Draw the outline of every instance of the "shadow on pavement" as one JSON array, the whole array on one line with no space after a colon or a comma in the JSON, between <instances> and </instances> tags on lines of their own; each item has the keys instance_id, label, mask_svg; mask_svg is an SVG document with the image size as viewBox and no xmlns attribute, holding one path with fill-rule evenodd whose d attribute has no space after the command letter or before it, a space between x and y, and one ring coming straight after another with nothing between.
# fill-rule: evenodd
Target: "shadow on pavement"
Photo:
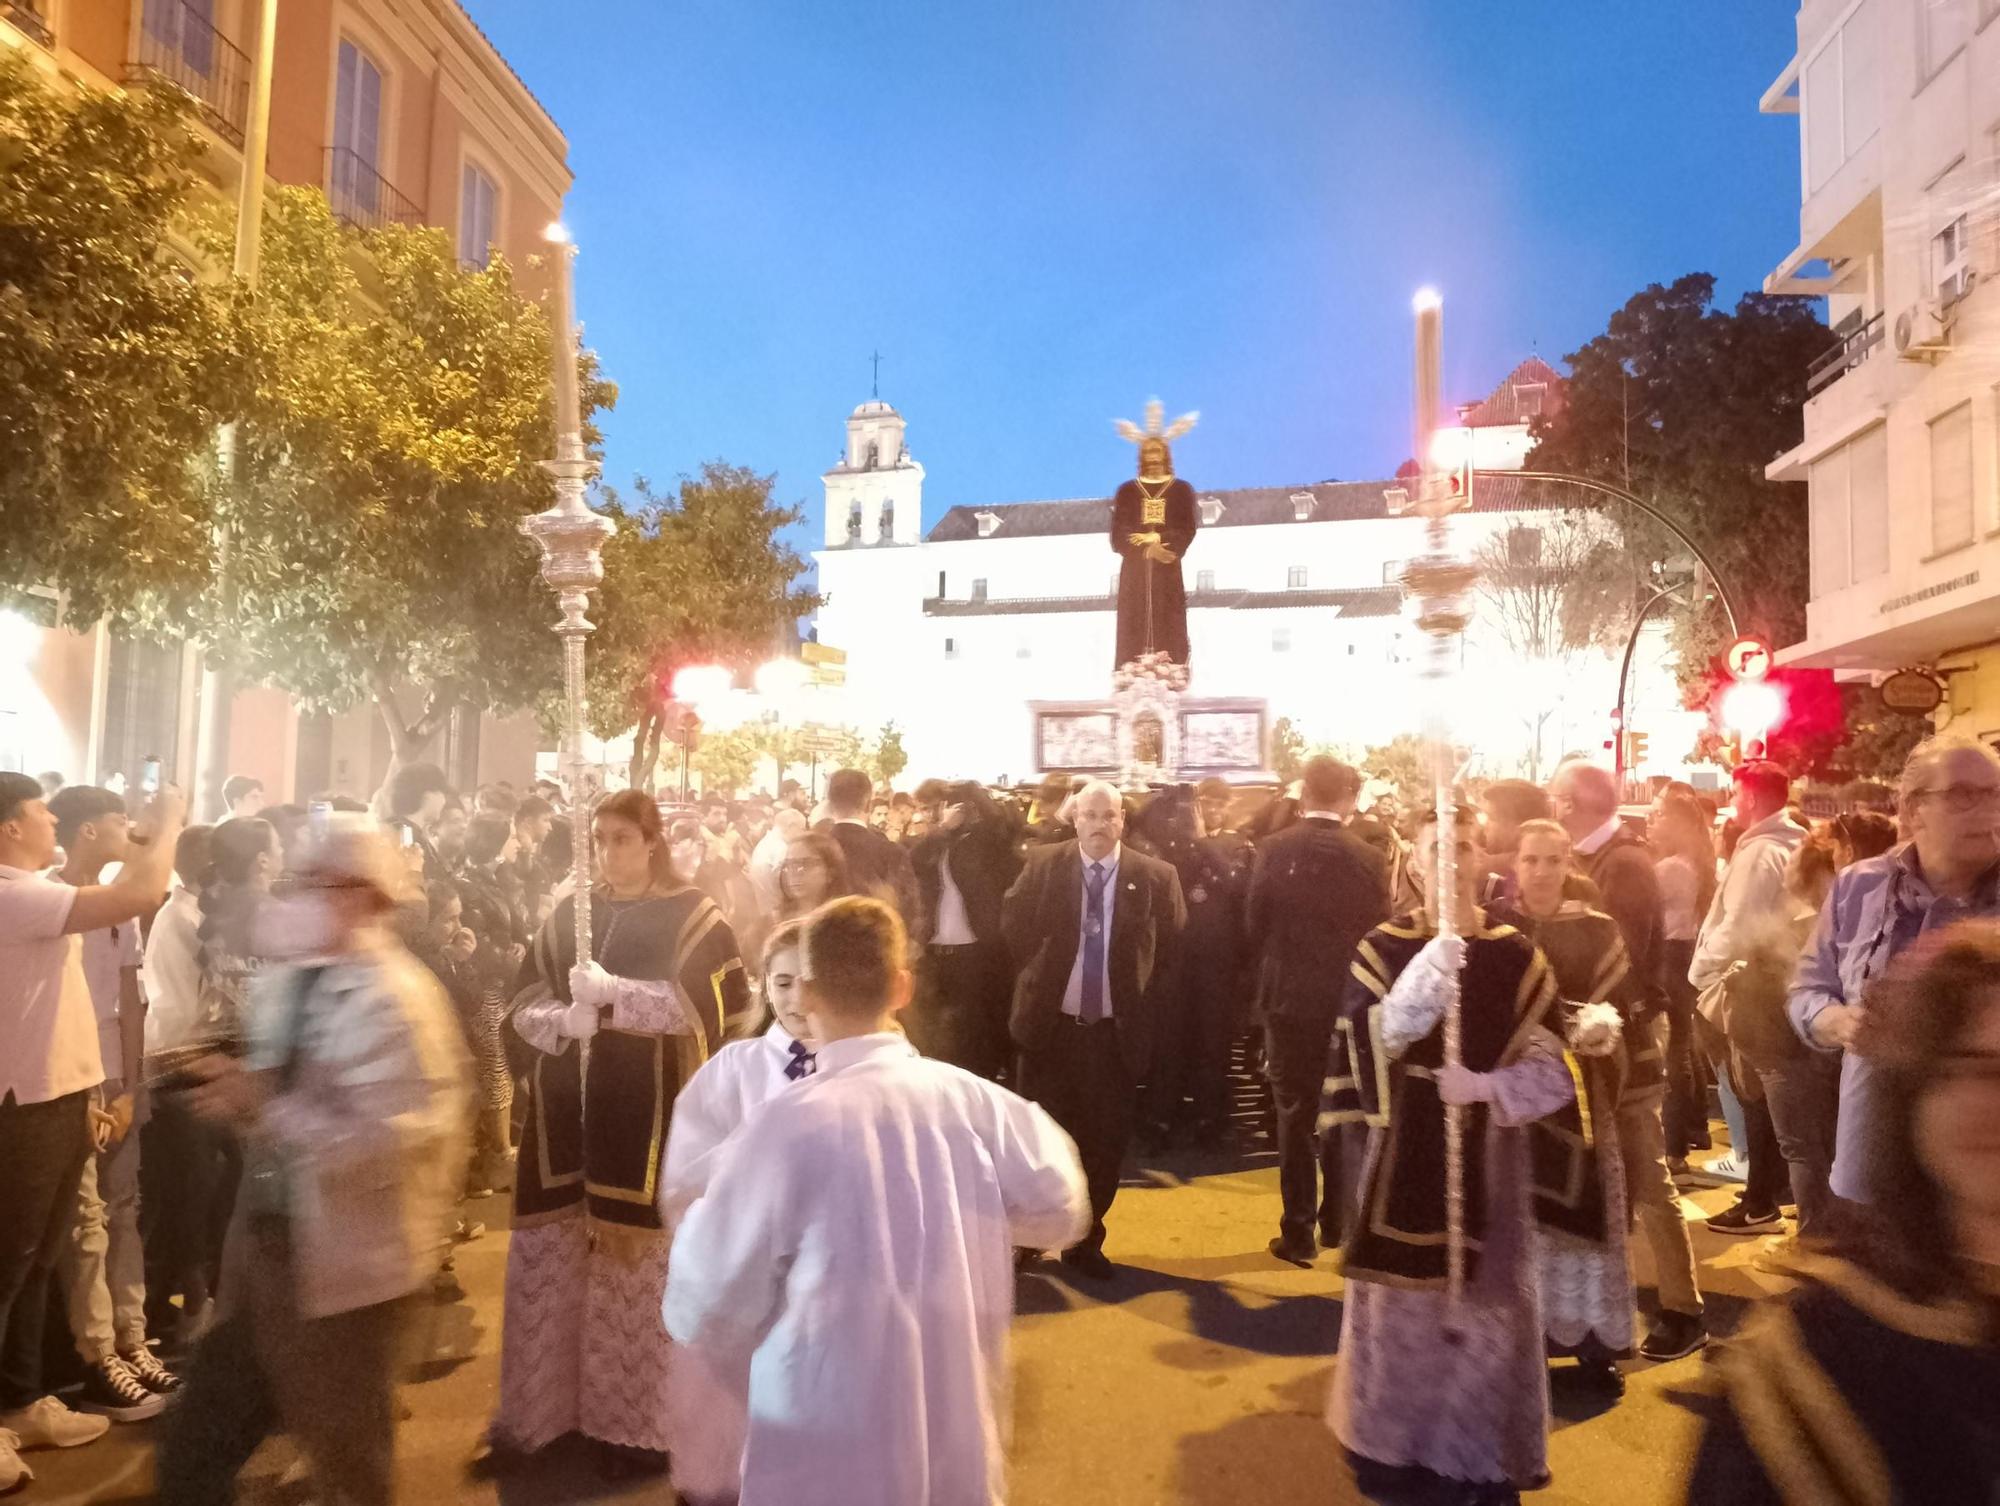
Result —
<instances>
[{"instance_id":1,"label":"shadow on pavement","mask_svg":"<svg viewBox=\"0 0 2000 1506\"><path fill-rule=\"evenodd\" d=\"M1017 1287L1017 1314L1036 1315L1069 1311L1087 1300L1103 1304L1130 1304L1164 1292L1185 1295L1191 1338L1177 1322L1166 1326L1186 1342L1164 1346L1157 1353L1163 1361L1189 1368L1208 1368L1215 1360L1190 1365L1175 1351L1209 1353L1212 1345L1280 1357L1330 1356L1336 1346L1342 1311L1341 1300L1331 1295L1310 1294L1272 1297L1243 1291L1227 1283L1226 1277L1264 1268L1270 1262L1247 1254L1194 1263L1196 1269L1174 1272L1120 1264L1113 1279L1102 1283L1078 1279L1061 1265L1045 1262L1020 1277Z\"/></svg>"}]
</instances>

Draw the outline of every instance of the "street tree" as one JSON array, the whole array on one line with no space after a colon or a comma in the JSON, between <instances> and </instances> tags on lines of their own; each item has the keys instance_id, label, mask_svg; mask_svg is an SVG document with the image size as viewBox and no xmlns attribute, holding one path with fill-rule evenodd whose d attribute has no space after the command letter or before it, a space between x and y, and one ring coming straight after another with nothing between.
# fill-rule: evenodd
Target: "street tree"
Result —
<instances>
[{"instance_id":1,"label":"street tree","mask_svg":"<svg viewBox=\"0 0 2000 1506\"><path fill-rule=\"evenodd\" d=\"M1289 717L1280 717L1273 723L1270 734L1270 764L1281 785L1299 778L1306 755L1306 740Z\"/></svg>"},{"instance_id":2,"label":"street tree","mask_svg":"<svg viewBox=\"0 0 2000 1506\"><path fill-rule=\"evenodd\" d=\"M519 292L510 266L497 253L483 270L462 267L444 231L393 225L361 235L337 222L317 190L274 188L266 204L259 290L241 311L253 382L243 409L239 483L221 490L217 516L228 536L227 588L202 593L182 625L252 680L286 689L307 709L335 711L370 700L381 712L397 762L419 756L457 706L504 711L531 705L554 690L559 660L548 628L554 614L519 521L553 502L553 485L542 463L553 450L550 327L542 307ZM588 357L578 358L585 417L616 400Z\"/></svg>"},{"instance_id":3,"label":"street tree","mask_svg":"<svg viewBox=\"0 0 2000 1506\"><path fill-rule=\"evenodd\" d=\"M865 758L865 769L878 791L887 791L907 766L908 758L903 742L901 730L892 719L881 728Z\"/></svg>"},{"instance_id":4,"label":"street tree","mask_svg":"<svg viewBox=\"0 0 2000 1506\"><path fill-rule=\"evenodd\" d=\"M643 787L658 760L668 693L678 669L701 662L745 670L769 654L773 642L791 622L815 609L819 598L797 584L806 563L781 535L804 516L801 508L772 502L773 477L715 459L664 496L640 478L629 500L607 489L604 508L618 526L605 548L605 578L588 659L593 730L606 737L633 732L632 784Z\"/></svg>"},{"instance_id":5,"label":"street tree","mask_svg":"<svg viewBox=\"0 0 2000 1506\"><path fill-rule=\"evenodd\" d=\"M210 482L214 432L240 399L244 370L235 344L230 289L196 277L176 233L194 206L201 148L186 124L184 103L170 90L100 91L80 82L51 87L19 51L0 50L0 517L0 595L48 585L63 591L66 621L83 630L146 591L186 602L207 582L211 560Z\"/></svg>"},{"instance_id":6,"label":"street tree","mask_svg":"<svg viewBox=\"0 0 2000 1506\"><path fill-rule=\"evenodd\" d=\"M1715 307L1715 277L1701 272L1643 289L1612 315L1606 330L1566 358L1571 369L1561 409L1538 423L1529 468L1575 474L1619 485L1662 511L1703 547L1742 609L1744 629L1761 631L1780 645L1802 637L1808 588L1807 501L1803 484L1768 481L1765 466L1801 439L1808 368L1833 340L1810 300L1751 292L1730 309ZM1697 686L1723 635L1713 605L1681 613L1675 626L1685 688ZM1654 559L1669 547L1660 531L1634 518L1617 518L1633 554Z\"/></svg>"}]
</instances>

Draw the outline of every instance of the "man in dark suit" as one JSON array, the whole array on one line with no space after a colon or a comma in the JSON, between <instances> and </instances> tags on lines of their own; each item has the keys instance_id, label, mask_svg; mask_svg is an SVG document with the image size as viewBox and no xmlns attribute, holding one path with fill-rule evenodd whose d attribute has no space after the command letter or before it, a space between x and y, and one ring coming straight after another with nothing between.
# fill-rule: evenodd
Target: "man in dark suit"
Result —
<instances>
[{"instance_id":1,"label":"man in dark suit","mask_svg":"<svg viewBox=\"0 0 2000 1506\"><path fill-rule=\"evenodd\" d=\"M916 916L916 889L909 851L867 823L873 784L864 772L854 769L841 769L832 774L827 782L825 802L833 822L830 834L841 848L855 890L894 905L908 926Z\"/></svg>"},{"instance_id":2,"label":"man in dark suit","mask_svg":"<svg viewBox=\"0 0 2000 1506\"><path fill-rule=\"evenodd\" d=\"M1260 846L1250 886L1247 923L1250 950L1258 970L1258 1002L1266 1036L1266 1068L1274 1103L1283 1206L1279 1234L1268 1246L1274 1256L1301 1264L1317 1254L1315 1235L1330 1245L1339 1239L1348 1184L1358 1182L1360 1149L1332 1131L1321 1146L1315 1142L1315 1128L1328 1052L1357 944L1388 915L1388 873L1382 854L1344 828L1354 817L1361 783L1357 770L1328 756L1315 756L1303 766L1299 820Z\"/></svg>"},{"instance_id":3,"label":"man in dark suit","mask_svg":"<svg viewBox=\"0 0 2000 1506\"><path fill-rule=\"evenodd\" d=\"M1048 1111L1076 1141L1089 1184L1094 1220L1086 1239L1062 1254L1065 1264L1096 1280L1110 1277L1113 1267L1103 1253L1105 1215L1113 1200L1134 1124L1138 1085L1151 1060L1156 999L1173 975L1187 911L1173 866L1122 845L1124 803L1114 786L1095 780L1076 795L1072 817L1078 833L1075 841L1034 849L1002 905L1004 928L1017 973L1010 1029L1020 1053L1020 1090Z\"/></svg>"},{"instance_id":4,"label":"man in dark suit","mask_svg":"<svg viewBox=\"0 0 2000 1506\"><path fill-rule=\"evenodd\" d=\"M1003 899L1021 868L1014 817L978 785L969 781L948 785L941 794L939 824L911 853L919 903L911 936L921 949L916 964L916 997L902 1018L912 1044L924 1054L996 1080L1009 1066L1008 1014L1014 975L1002 924Z\"/></svg>"}]
</instances>

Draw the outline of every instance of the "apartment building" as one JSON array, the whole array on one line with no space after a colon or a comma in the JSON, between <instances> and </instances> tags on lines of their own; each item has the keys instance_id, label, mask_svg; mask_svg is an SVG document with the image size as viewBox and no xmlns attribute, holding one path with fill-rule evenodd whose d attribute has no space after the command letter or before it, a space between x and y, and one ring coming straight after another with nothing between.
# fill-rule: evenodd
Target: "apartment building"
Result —
<instances>
[{"instance_id":1,"label":"apartment building","mask_svg":"<svg viewBox=\"0 0 2000 1506\"><path fill-rule=\"evenodd\" d=\"M436 225L452 236L462 262L482 266L497 247L516 269L529 297L543 292L542 268L529 266L570 185L566 139L551 117L455 0L278 0L267 165L269 181L321 187L339 218L363 229L393 222ZM200 672L193 652L123 639L102 629L82 636L17 617L0 623L0 768L61 770L71 779L108 780L157 752L180 783L193 781ZM177 87L195 99L206 144L205 171L217 194L233 199L240 186L260 0L0 0L0 45L24 50L50 71L103 87ZM365 797L376 786L389 758L386 731L370 706L333 718L301 716L282 692L248 688L233 704L229 768L262 778L274 800L329 790ZM537 740L531 721L466 713L456 718L439 753L460 780L531 777Z\"/></svg>"},{"instance_id":2,"label":"apartment building","mask_svg":"<svg viewBox=\"0 0 2000 1506\"><path fill-rule=\"evenodd\" d=\"M1806 0L1797 13L1797 51L1760 102L1763 111L1799 119L1802 194L1799 241L1766 280L1766 291L1826 296L1830 323L1843 340L1811 373L1802 444L1770 464L1770 477L1809 482L1811 518L1811 594L1806 641L1780 650L1778 662L1876 679L1908 667L1934 674L1946 688L1936 724L2000 741L2000 0Z\"/></svg>"}]
</instances>

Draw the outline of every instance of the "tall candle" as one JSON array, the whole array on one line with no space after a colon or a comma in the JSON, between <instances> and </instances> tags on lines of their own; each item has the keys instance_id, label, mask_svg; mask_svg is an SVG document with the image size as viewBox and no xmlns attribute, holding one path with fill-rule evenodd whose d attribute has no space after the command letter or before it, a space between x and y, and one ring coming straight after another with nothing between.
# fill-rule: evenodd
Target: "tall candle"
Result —
<instances>
[{"instance_id":1,"label":"tall candle","mask_svg":"<svg viewBox=\"0 0 2000 1506\"><path fill-rule=\"evenodd\" d=\"M1416 415L1415 458L1426 474L1436 467L1432 449L1441 416L1441 348L1442 300L1435 290L1426 287L1416 295L1413 306L1416 318Z\"/></svg>"},{"instance_id":2,"label":"tall candle","mask_svg":"<svg viewBox=\"0 0 2000 1506\"><path fill-rule=\"evenodd\" d=\"M577 341L574 319L573 270L574 248L566 232L559 224L548 227L547 237L553 244L557 263L552 310L553 375L555 400L555 432L559 446L565 436L580 434L580 407L577 380Z\"/></svg>"}]
</instances>

